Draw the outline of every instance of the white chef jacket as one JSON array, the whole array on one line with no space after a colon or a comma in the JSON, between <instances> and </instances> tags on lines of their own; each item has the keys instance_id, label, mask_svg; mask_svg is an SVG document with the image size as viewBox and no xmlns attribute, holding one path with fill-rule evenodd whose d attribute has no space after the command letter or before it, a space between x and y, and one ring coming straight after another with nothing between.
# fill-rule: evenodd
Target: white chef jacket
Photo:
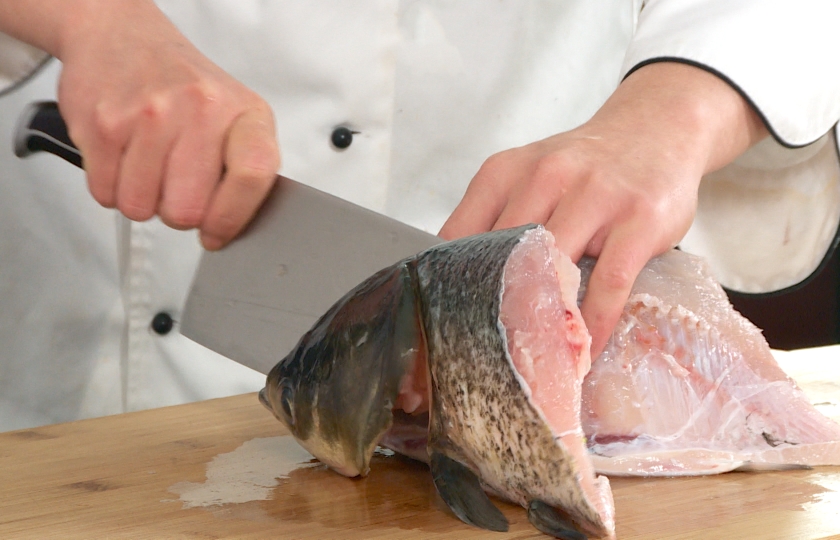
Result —
<instances>
[{"instance_id":1,"label":"white chef jacket","mask_svg":"<svg viewBox=\"0 0 840 540\"><path fill-rule=\"evenodd\" d=\"M754 103L776 137L703 182L697 223L683 243L691 250L707 255L723 283L758 290L798 282L816 268L834 237L840 217L840 186L834 129L840 114L840 71L833 68L832 22L838 20L834 1L722 0L409 1L345 2L338 0L159 0L160 7L201 51L270 102L276 116L284 174L435 233L457 204L471 178L489 155L573 128L589 119L627 73L649 61L672 59L697 64L724 77ZM177 333L179 314L200 253L196 233L170 230L157 220L134 224L93 202L81 172L50 155L18 160L11 155L11 133L19 111L31 100L53 98L60 65L55 60L32 76L32 69L45 60L37 49L14 47L5 36L0 42L0 85L8 90L0 100L0 399L0 429L11 429L172 404L258 390L265 378L196 344ZM350 147L340 150L329 144L332 131L342 125L356 132ZM160 335L151 330L151 321L158 312L172 315L176 330ZM767 211L781 212L783 227L767 219Z\"/></svg>"}]
</instances>

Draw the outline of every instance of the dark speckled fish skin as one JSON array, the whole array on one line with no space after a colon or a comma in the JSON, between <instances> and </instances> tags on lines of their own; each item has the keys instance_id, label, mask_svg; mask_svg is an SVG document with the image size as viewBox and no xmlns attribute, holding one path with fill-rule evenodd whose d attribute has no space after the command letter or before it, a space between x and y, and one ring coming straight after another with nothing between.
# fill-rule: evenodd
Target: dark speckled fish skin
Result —
<instances>
[{"instance_id":1,"label":"dark speckled fish skin","mask_svg":"<svg viewBox=\"0 0 840 540\"><path fill-rule=\"evenodd\" d=\"M473 469L487 487L500 496L526 506L532 500L538 499L563 510L588 531L597 534L605 534L605 527L595 508L588 503L577 479L578 474L573 459L555 439L552 431L529 401L516 376L507 354L506 343L499 321L504 265L528 226L487 235L479 235L426 252L413 269L420 291L420 307L426 335L432 388L429 451L438 450Z\"/></svg>"},{"instance_id":2,"label":"dark speckled fish skin","mask_svg":"<svg viewBox=\"0 0 840 540\"><path fill-rule=\"evenodd\" d=\"M321 460L348 475L367 474L369 462L378 441L392 424L392 409L398 393L401 380L411 363L421 341L413 290L406 265L402 263L382 270L352 290L327 312L300 341L296 348L270 371L265 388L260 393L260 399L308 450ZM288 397L288 407L293 413L291 419L284 409L284 397ZM347 463L356 469L341 470L340 463Z\"/></svg>"},{"instance_id":3,"label":"dark speckled fish skin","mask_svg":"<svg viewBox=\"0 0 840 540\"><path fill-rule=\"evenodd\" d=\"M391 409L396 399L400 378L407 372L417 351L425 345L431 386L429 453L447 456L475 473L487 489L501 497L528 507L530 501L541 501L564 512L590 533L601 535L609 531L584 495L575 463L526 396L507 353L505 332L499 320L505 263L529 226L470 237L437 246L380 272L346 295L303 337L298 347L272 370L260 398L311 453L340 472L344 463L343 475L364 474L377 439L392 425ZM294 415L291 419L283 410L284 387Z\"/></svg>"}]
</instances>

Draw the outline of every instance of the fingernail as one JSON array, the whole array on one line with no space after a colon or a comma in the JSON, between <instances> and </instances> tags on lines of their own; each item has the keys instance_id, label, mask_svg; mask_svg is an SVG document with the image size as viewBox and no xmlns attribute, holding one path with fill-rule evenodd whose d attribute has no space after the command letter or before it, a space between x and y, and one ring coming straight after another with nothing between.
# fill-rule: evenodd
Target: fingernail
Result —
<instances>
[{"instance_id":1,"label":"fingernail","mask_svg":"<svg viewBox=\"0 0 840 540\"><path fill-rule=\"evenodd\" d=\"M220 238L206 233L202 233L200 239L203 246L205 250L211 251L215 251L221 249L225 244L224 240Z\"/></svg>"}]
</instances>

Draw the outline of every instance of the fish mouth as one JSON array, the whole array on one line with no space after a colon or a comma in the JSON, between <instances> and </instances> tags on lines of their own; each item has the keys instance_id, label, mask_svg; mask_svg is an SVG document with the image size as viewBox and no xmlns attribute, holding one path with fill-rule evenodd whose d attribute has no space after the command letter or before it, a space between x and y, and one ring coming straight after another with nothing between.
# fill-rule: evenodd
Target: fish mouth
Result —
<instances>
[{"instance_id":1,"label":"fish mouth","mask_svg":"<svg viewBox=\"0 0 840 540\"><path fill-rule=\"evenodd\" d=\"M428 441L430 413L427 406L418 411L408 412L399 408L392 409L391 421L379 435L368 442L358 441L357 450L349 457L348 462L333 468L342 474L351 477L360 475L365 476L369 473L370 462L377 447L384 447L402 455L425 463L429 463Z\"/></svg>"},{"instance_id":2,"label":"fish mouth","mask_svg":"<svg viewBox=\"0 0 840 540\"><path fill-rule=\"evenodd\" d=\"M313 437L307 440L299 440L300 444L323 463L336 472L347 477L367 476L370 471L370 463L377 447L384 447L407 457L427 463L429 462L427 447L430 415L428 411L409 413L401 409L394 408L388 421L377 434L370 438L357 438L338 440L325 437Z\"/></svg>"},{"instance_id":3,"label":"fish mouth","mask_svg":"<svg viewBox=\"0 0 840 540\"><path fill-rule=\"evenodd\" d=\"M303 447L323 463L336 472L347 477L367 476L370 470L370 462L379 442L391 427L390 421L380 432L370 439L366 438L327 437L323 436L312 437L306 440L297 440Z\"/></svg>"},{"instance_id":4,"label":"fish mouth","mask_svg":"<svg viewBox=\"0 0 840 540\"><path fill-rule=\"evenodd\" d=\"M315 451L320 451L324 457L318 458L334 471L349 478L361 476L363 477L368 475L370 469L369 464L373 454L375 446L370 449L370 453L366 452L352 456L347 456L332 454L336 457L332 460L327 451L320 449L313 449L312 453L316 456Z\"/></svg>"}]
</instances>

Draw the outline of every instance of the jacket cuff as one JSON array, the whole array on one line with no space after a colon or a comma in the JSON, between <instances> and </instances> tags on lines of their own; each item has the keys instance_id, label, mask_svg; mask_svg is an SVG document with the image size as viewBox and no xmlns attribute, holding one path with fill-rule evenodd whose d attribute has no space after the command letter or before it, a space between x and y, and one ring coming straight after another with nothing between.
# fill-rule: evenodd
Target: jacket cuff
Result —
<instances>
[{"instance_id":1,"label":"jacket cuff","mask_svg":"<svg viewBox=\"0 0 840 540\"><path fill-rule=\"evenodd\" d=\"M621 78L652 62L671 61L687 63L710 71L725 80L753 105L776 140L785 146L796 147L812 143L827 133L840 118L840 70L836 69L837 51L834 26L840 18L840 2L820 0L801 0L795 3L783 0L653 0L645 3L639 15L636 32L626 54Z\"/></svg>"},{"instance_id":2,"label":"jacket cuff","mask_svg":"<svg viewBox=\"0 0 840 540\"><path fill-rule=\"evenodd\" d=\"M51 58L49 54L41 50L0 32L0 95L13 91L36 73Z\"/></svg>"}]
</instances>

